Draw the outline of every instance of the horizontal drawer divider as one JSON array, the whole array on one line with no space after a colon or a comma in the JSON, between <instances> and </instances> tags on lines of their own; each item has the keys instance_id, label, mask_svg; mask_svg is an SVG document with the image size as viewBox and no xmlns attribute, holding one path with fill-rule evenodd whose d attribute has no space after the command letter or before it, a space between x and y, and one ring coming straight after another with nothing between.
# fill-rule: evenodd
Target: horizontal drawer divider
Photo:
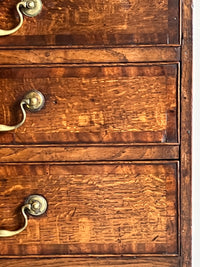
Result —
<instances>
[{"instance_id":1,"label":"horizontal drawer divider","mask_svg":"<svg viewBox=\"0 0 200 267\"><path fill-rule=\"evenodd\" d=\"M35 162L45 162L80 161L110 161L123 160L121 161L130 160L161 160L166 159L168 160L179 159L179 146L112 146L92 146L88 147L80 146L68 146L30 146L5 146L0 148L0 162L21 162L19 161L28 162L32 161Z\"/></svg>"},{"instance_id":2,"label":"horizontal drawer divider","mask_svg":"<svg viewBox=\"0 0 200 267\"><path fill-rule=\"evenodd\" d=\"M180 61L180 47L176 47L154 46L143 47L123 48L119 47L101 48L69 48L49 49L51 48L28 49L23 48L21 49L0 49L0 64L7 65L15 64L17 65L40 64L46 64L87 63L118 63L141 62L176 62Z\"/></svg>"}]
</instances>

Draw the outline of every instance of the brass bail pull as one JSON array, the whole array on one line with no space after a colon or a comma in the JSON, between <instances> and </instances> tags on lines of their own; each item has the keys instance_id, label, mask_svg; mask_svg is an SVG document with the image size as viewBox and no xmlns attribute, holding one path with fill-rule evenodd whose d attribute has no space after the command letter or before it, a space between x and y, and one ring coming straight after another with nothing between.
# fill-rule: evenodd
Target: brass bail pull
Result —
<instances>
[{"instance_id":1,"label":"brass bail pull","mask_svg":"<svg viewBox=\"0 0 200 267\"><path fill-rule=\"evenodd\" d=\"M47 202L45 198L43 196L39 195L31 195L26 201L24 205L22 206L21 211L24 218L24 225L19 229L14 231L4 230L0 230L0 237L10 237L18 234L25 230L28 224L28 219L26 214L25 211L26 210L30 215L39 216L45 213L47 209Z\"/></svg>"},{"instance_id":2,"label":"brass bail pull","mask_svg":"<svg viewBox=\"0 0 200 267\"><path fill-rule=\"evenodd\" d=\"M0 36L4 36L9 35L14 33L19 29L20 29L23 23L23 14L30 17L33 17L37 15L41 12L42 8L42 4L41 0L23 0L16 5L17 12L19 16L19 23L15 28L10 30L6 30L0 29Z\"/></svg>"},{"instance_id":3,"label":"brass bail pull","mask_svg":"<svg viewBox=\"0 0 200 267\"><path fill-rule=\"evenodd\" d=\"M41 92L37 91L38 90L34 90L32 91L31 91L27 94L24 97L20 103L20 107L22 111L23 117L21 122L16 125L12 126L8 126L6 125L0 124L0 132L4 132L13 130L19 128L25 122L26 118L26 113L24 108L24 104L28 110L34 112L41 110L44 105L45 101L44 97Z\"/></svg>"}]
</instances>

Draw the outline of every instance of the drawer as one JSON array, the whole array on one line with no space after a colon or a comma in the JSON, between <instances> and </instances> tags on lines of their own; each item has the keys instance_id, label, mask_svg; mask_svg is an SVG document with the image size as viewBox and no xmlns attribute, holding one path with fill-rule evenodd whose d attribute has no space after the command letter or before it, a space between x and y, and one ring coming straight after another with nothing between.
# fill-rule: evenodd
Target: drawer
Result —
<instances>
[{"instance_id":1,"label":"drawer","mask_svg":"<svg viewBox=\"0 0 200 267\"><path fill-rule=\"evenodd\" d=\"M61 0L59 1L53 0L51 1L43 0L43 8L41 13L35 17L31 18L24 16L24 22L21 28L14 34L0 38L0 47L14 46L85 46L111 46L124 45L147 44L160 44L171 45L180 43L180 32L179 28L180 24L180 0L161 0L163 1L153 0L150 1L146 0L141 1L129 0L115 0L105 1L101 0L79 1L78 0L70 1ZM11 1L4 1L0 4L2 9L1 16L1 29L13 29L18 23L18 19L15 10L15 6L20 0L15 0Z\"/></svg>"},{"instance_id":2,"label":"drawer","mask_svg":"<svg viewBox=\"0 0 200 267\"><path fill-rule=\"evenodd\" d=\"M59 66L11 67L1 67L0 72L0 123L8 125L14 125L21 120L21 113L19 104L25 94L29 91L35 89L39 90L45 96L46 102L45 107L37 113L31 113L27 111L27 118L25 124L16 130L10 132L0 133L0 144L7 144L120 144L142 143L165 144L179 143L179 97L178 64L138 64L132 65L130 64L122 65L104 65L76 66L72 65L63 67Z\"/></svg>"},{"instance_id":3,"label":"drawer","mask_svg":"<svg viewBox=\"0 0 200 267\"><path fill-rule=\"evenodd\" d=\"M0 179L1 193L0 197L1 211L0 229L14 230L23 226L23 220L20 209L26 197L32 194L41 194L48 200L48 211L40 217L29 216L27 228L19 234L8 238L0 238L1 256L31 256L41 255L46 256L60 255L64 256L75 255L127 255L131 254L150 255L164 254L174 256L178 253L178 189L179 182L178 167L178 162L173 161L169 162L138 162L85 164L70 164L66 165L58 164L51 165L45 164L12 164L0 166Z\"/></svg>"}]
</instances>

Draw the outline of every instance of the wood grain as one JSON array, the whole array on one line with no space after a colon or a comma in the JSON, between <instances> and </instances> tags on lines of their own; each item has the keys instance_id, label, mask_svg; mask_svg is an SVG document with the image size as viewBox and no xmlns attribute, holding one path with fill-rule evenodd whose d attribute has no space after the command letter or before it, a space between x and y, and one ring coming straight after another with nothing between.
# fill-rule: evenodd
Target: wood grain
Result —
<instances>
[{"instance_id":1,"label":"wood grain","mask_svg":"<svg viewBox=\"0 0 200 267\"><path fill-rule=\"evenodd\" d=\"M115 145L108 146L104 145L100 146L91 146L87 145L83 146L71 146L67 145L57 146L44 145L38 146L26 146L22 145L18 146L4 146L0 147L0 162L58 162L69 161L67 162L76 161L93 161L116 160L141 160L164 159L179 159L179 146L177 145L164 146L162 145L158 146L154 145L143 146L142 144L137 146L131 145L126 146L124 145L117 146Z\"/></svg>"},{"instance_id":2,"label":"wood grain","mask_svg":"<svg viewBox=\"0 0 200 267\"><path fill-rule=\"evenodd\" d=\"M193 6L191 5L191 1L187 0L183 2L183 20L182 27L183 31L182 50L182 72L183 74L181 78L182 87L181 100L182 105L181 128L181 151L180 155L181 159L181 189L180 193L182 201L181 204L181 211L180 215L181 221L181 250L182 260L181 267L188 267L192 266L192 246L191 242L192 238L192 172L191 170L192 164L191 165L192 158L192 143L191 145L192 137L192 12Z\"/></svg>"},{"instance_id":3,"label":"wood grain","mask_svg":"<svg viewBox=\"0 0 200 267\"><path fill-rule=\"evenodd\" d=\"M68 46L109 46L120 45L143 44L179 44L179 0L166 0L160 1L154 0L150 1L120 0L115 0L105 1L101 0L79 1L75 0L69 1L62 0L56 1L43 0L43 9L41 14L33 18L25 18L22 28L13 35L4 37L0 39L0 45L3 46L51 46L61 45ZM9 29L13 28L17 25L18 21L15 9L15 5L19 0L2 1L2 11L0 17L2 29Z\"/></svg>"},{"instance_id":4,"label":"wood grain","mask_svg":"<svg viewBox=\"0 0 200 267\"><path fill-rule=\"evenodd\" d=\"M42 165L16 164L6 165L0 164L0 184L1 194L0 198L1 216L0 229L17 229L23 224L19 210L25 198L32 194L43 194L48 201L48 213L39 218L29 218L28 228L19 235L9 238L0 238L1 254L5 256L17 255L74 255L79 254L86 255L91 254L95 255L114 254L177 254L177 240L178 236L177 221L177 183L178 179L177 162L140 163L84 164Z\"/></svg>"},{"instance_id":5,"label":"wood grain","mask_svg":"<svg viewBox=\"0 0 200 267\"><path fill-rule=\"evenodd\" d=\"M20 121L19 103L25 93L32 89L38 89L44 93L46 100L46 107L37 114L28 113L26 122L22 128L10 133L0 133L0 206L1 214L0 227L16 229L23 225L23 220L20 214L20 208L27 196L33 193L42 193L49 199L49 208L47 214L40 218L30 218L27 230L20 235L12 238L0 240L0 266L12 267L43 266L61 267L68 266L88 266L191 267L191 139L192 51L192 1L166 0L129 0L90 0L86 1L42 0L44 5L41 14L34 18L25 17L22 28L13 35L0 38L0 123L13 124ZM18 22L15 6L18 0L1 2L1 28L8 29L15 27ZM155 160L148 163L144 160Z\"/></svg>"},{"instance_id":6,"label":"wood grain","mask_svg":"<svg viewBox=\"0 0 200 267\"><path fill-rule=\"evenodd\" d=\"M178 99L178 68L177 64L123 65L91 66L84 66L53 67L50 65L47 67L19 67L13 68L9 67L1 68L0 77L0 101L2 104L0 110L0 120L3 124L14 125L21 120L21 116L20 111L16 112L19 107L19 103L25 94L32 89L36 89L40 91L44 94L46 100L46 104L44 109L37 113L32 114L28 113L26 122L23 126L12 132L8 133L0 133L0 143L19 144L32 143L36 144L51 143L94 143L178 143L178 122L177 117L179 112L177 107Z\"/></svg>"},{"instance_id":7,"label":"wood grain","mask_svg":"<svg viewBox=\"0 0 200 267\"><path fill-rule=\"evenodd\" d=\"M78 266L85 267L92 266L96 267L100 266L105 267L112 267L119 266L128 267L132 266L137 267L161 267L159 266L168 267L172 267L179 266L179 261L180 261L178 257L156 257L158 258L152 257L145 257L143 258L139 257L129 258L131 257L111 258L97 258L65 258L59 259L61 258L43 259L26 259L26 261L23 259L0 259L0 265L8 267L15 267L17 263L17 265L21 267L28 267L26 266L35 267L51 266L54 267L64 267L69 266L67 267L75 266L80 267Z\"/></svg>"},{"instance_id":8,"label":"wood grain","mask_svg":"<svg viewBox=\"0 0 200 267\"><path fill-rule=\"evenodd\" d=\"M140 47L136 46L131 48L97 48L99 49L92 48L72 49L68 48L64 49L22 49L6 50L4 49L0 50L0 65L10 65L14 64L18 65L31 64L55 64L78 63L114 63L121 62L119 63L138 62L167 62L165 61L178 62L180 59L180 47L168 47L160 46L152 47L154 46Z\"/></svg>"}]
</instances>

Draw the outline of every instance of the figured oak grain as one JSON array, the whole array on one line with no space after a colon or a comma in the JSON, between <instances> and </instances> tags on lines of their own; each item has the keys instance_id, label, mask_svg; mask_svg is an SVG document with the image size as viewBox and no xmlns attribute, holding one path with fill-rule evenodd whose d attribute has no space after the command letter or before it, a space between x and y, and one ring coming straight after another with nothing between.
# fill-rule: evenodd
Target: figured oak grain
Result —
<instances>
[{"instance_id":1,"label":"figured oak grain","mask_svg":"<svg viewBox=\"0 0 200 267\"><path fill-rule=\"evenodd\" d=\"M43 0L43 8L41 13L33 18L25 17L23 25L16 33L10 36L6 36L0 39L0 46L56 46L60 45L69 46L108 46L121 45L144 44L179 44L179 28L180 12L178 0L165 0L161 1L153 0L150 1L146 0L141 1L129 0L111 0L107 1L99 0L82 1L74 0L69 1L61 0L58 1L54 0ZM2 1L0 19L2 29L9 29L13 28L17 25L18 21L15 9L15 6L18 0L11 1Z\"/></svg>"},{"instance_id":2,"label":"figured oak grain","mask_svg":"<svg viewBox=\"0 0 200 267\"><path fill-rule=\"evenodd\" d=\"M193 25L192 19L193 7L190 0L183 1L183 34L182 57L182 68L183 74L181 77L182 90L181 99L182 106L181 127L181 151L180 155L181 169L181 197L184 201L181 202L180 222L181 228L181 250L182 260L181 267L192 267L192 99L193 97L192 92L193 88L192 83L192 70L193 66L192 62L193 58L192 51L192 33Z\"/></svg>"},{"instance_id":3,"label":"figured oak grain","mask_svg":"<svg viewBox=\"0 0 200 267\"><path fill-rule=\"evenodd\" d=\"M78 66L54 67L50 65L47 67L5 67L0 69L0 101L2 104L0 108L0 122L9 125L14 125L21 120L21 114L19 108L19 103L25 94L29 91L35 89L40 91L44 94L46 101L45 107L37 113L28 113L26 121L24 125L13 132L5 133L0 133L0 143L16 144L71 143L87 144L102 143L178 143L178 116L179 112L178 107L178 68L177 64L153 64L147 65L139 64L137 65Z\"/></svg>"},{"instance_id":4,"label":"figured oak grain","mask_svg":"<svg viewBox=\"0 0 200 267\"><path fill-rule=\"evenodd\" d=\"M91 266L96 267L100 266L105 267L112 267L119 266L128 267L132 266L137 267L172 267L179 266L181 260L177 257L156 257L158 258L152 257L133 257L135 258L127 257L111 258L107 257L103 258L78 258L72 257L74 258L63 258L41 259L0 259L0 265L8 267L15 267L17 263L17 265L21 267L25 267L29 266L34 267L50 267L48 266L56 267L75 267L73 266L80 267L86 267Z\"/></svg>"},{"instance_id":5,"label":"figured oak grain","mask_svg":"<svg viewBox=\"0 0 200 267\"><path fill-rule=\"evenodd\" d=\"M115 146L111 145L91 146L86 145L84 146L72 146L68 145L56 146L45 145L33 146L27 146L22 145L18 146L4 146L0 147L0 161L3 162L62 162L67 160L68 162L75 161L93 161L116 160L135 160L170 159L179 159L179 145L164 146L160 145L160 146L153 145L143 146L142 144L137 146L132 145L124 146L126 145Z\"/></svg>"},{"instance_id":6,"label":"figured oak grain","mask_svg":"<svg viewBox=\"0 0 200 267\"><path fill-rule=\"evenodd\" d=\"M20 208L25 199L31 194L40 194L45 196L48 202L48 211L44 216L36 218L30 217L27 229L20 234L10 238L0 238L0 244L1 248L0 252L1 256L40 255L79 255L132 254L177 254L177 239L178 235L177 222L177 191L178 175L176 162L154 163L134 163L90 164L66 164L60 165L20 164L0 165L0 188L1 192L0 199L1 214L0 229L17 229L24 223L20 212Z\"/></svg>"},{"instance_id":7,"label":"figured oak grain","mask_svg":"<svg viewBox=\"0 0 200 267\"><path fill-rule=\"evenodd\" d=\"M180 255L171 257L160 249L153 257L135 257L128 257L110 258L103 254L98 257L89 258L86 253L78 257L67 255L46 255L46 245L41 250L41 258L29 256L24 251L37 254L38 250L33 238L28 248L22 245L25 238L24 234L16 243L8 239L9 246L0 245L2 253L7 249L9 255L14 254L20 258L0 259L0 267L51 266L57 267L72 266L104 266L171 267L191 267L191 130L192 36L192 1L166 0L140 1L134 0L104 1L106 0L86 1L43 0L44 6L42 13L35 18L25 17L23 26L18 32L11 36L0 38L0 65L8 65L15 70L15 65L60 64L99 63L103 65L107 63L150 62L174 62L181 61L181 87L177 87L176 94L171 94L176 100L176 114L170 112L166 114L168 129L166 143L154 141L161 140L159 136L150 136L145 133L139 134L140 141L145 139L144 146L136 147L130 142L121 147L115 146L119 142L114 135L110 146L98 147L96 141L91 146L94 135L85 143L85 133L78 137L73 145L66 148L60 140L70 141L65 135L47 136L40 132L36 135L33 129L37 119L42 129L41 114L45 118L47 107L39 115L29 113L23 135L19 132L15 133L0 134L0 144L8 144L0 148L0 161L4 162L53 161L57 164L61 161L81 161L106 160L115 160L176 159L180 158L180 166L181 184L173 190L164 191L163 186L157 188L157 192L163 192L162 200L167 191L172 196L174 208L170 212L177 215L171 219L173 225L169 224L166 230L178 228L177 234L169 234L168 239L177 240L172 242L173 253ZM4 170L0 174L0 185L3 192L6 187L7 194L1 195L0 208L4 210L1 215L12 229L20 227L23 223L19 210L24 200L23 194L27 192L34 193L43 192L39 183L43 178L42 184L43 190L54 186L44 184L49 173L49 167L34 167L30 168L24 163L16 163L16 170L9 171L10 165L4 165L0 164ZM27 89L39 89L40 81L34 82L35 77L31 78L21 73L13 71L12 75L3 72L6 78L0 79L1 91L0 101L6 103L0 113L0 123L13 123L20 120L19 103ZM15 27L18 22L15 6L18 0L1 1L1 12L0 16L1 28L9 29ZM40 234L39 224L46 223L45 216L34 223L35 218L30 218L31 228L28 232L28 239L33 233L37 244ZM51 103L48 114L54 111L54 105L60 105L52 91L48 82L46 92L47 104ZM179 121L179 88L181 99L181 121ZM144 253L148 246L146 242L146 246L140 244L139 249ZM19 179L26 181L26 176L29 172L28 178L24 188ZM121 138L120 143L127 142L130 138ZM48 146L51 142L56 140L57 146ZM174 146L164 146L170 142L178 143ZM157 145L145 146L150 141ZM66 251L66 247L60 246L61 252ZM28 142L41 145L29 146ZM174 176L178 181L178 169ZM34 67L26 71L35 72ZM53 250L49 243L48 252ZM10 76L16 82L9 82ZM55 182L61 179L55 175ZM60 195L60 190L56 189L56 194ZM98 196L93 202L98 204ZM180 140L180 151L177 147ZM86 146L75 146L82 143ZM166 81L170 75L166 74ZM44 177L37 181L37 177ZM124 187L120 183L120 190ZM116 249L109 245L109 249ZM131 137L132 143L136 140ZM27 145L23 146L24 139ZM153 177L159 177L159 173ZM159 242L158 238L153 242ZM67 208L65 204L63 211ZM50 75L47 79L52 79ZM160 87L160 82L156 84ZM151 82L147 83L152 86Z\"/></svg>"},{"instance_id":8,"label":"figured oak grain","mask_svg":"<svg viewBox=\"0 0 200 267\"><path fill-rule=\"evenodd\" d=\"M178 62L180 59L180 47L149 46L143 47L138 47L136 46L131 48L123 47L125 48L91 48L75 49L71 48L59 49L16 49L8 50L4 49L0 50L0 64L6 65L10 65L14 64L18 65L33 64L49 64L84 63L111 63L146 62L164 62L169 61Z\"/></svg>"}]
</instances>

